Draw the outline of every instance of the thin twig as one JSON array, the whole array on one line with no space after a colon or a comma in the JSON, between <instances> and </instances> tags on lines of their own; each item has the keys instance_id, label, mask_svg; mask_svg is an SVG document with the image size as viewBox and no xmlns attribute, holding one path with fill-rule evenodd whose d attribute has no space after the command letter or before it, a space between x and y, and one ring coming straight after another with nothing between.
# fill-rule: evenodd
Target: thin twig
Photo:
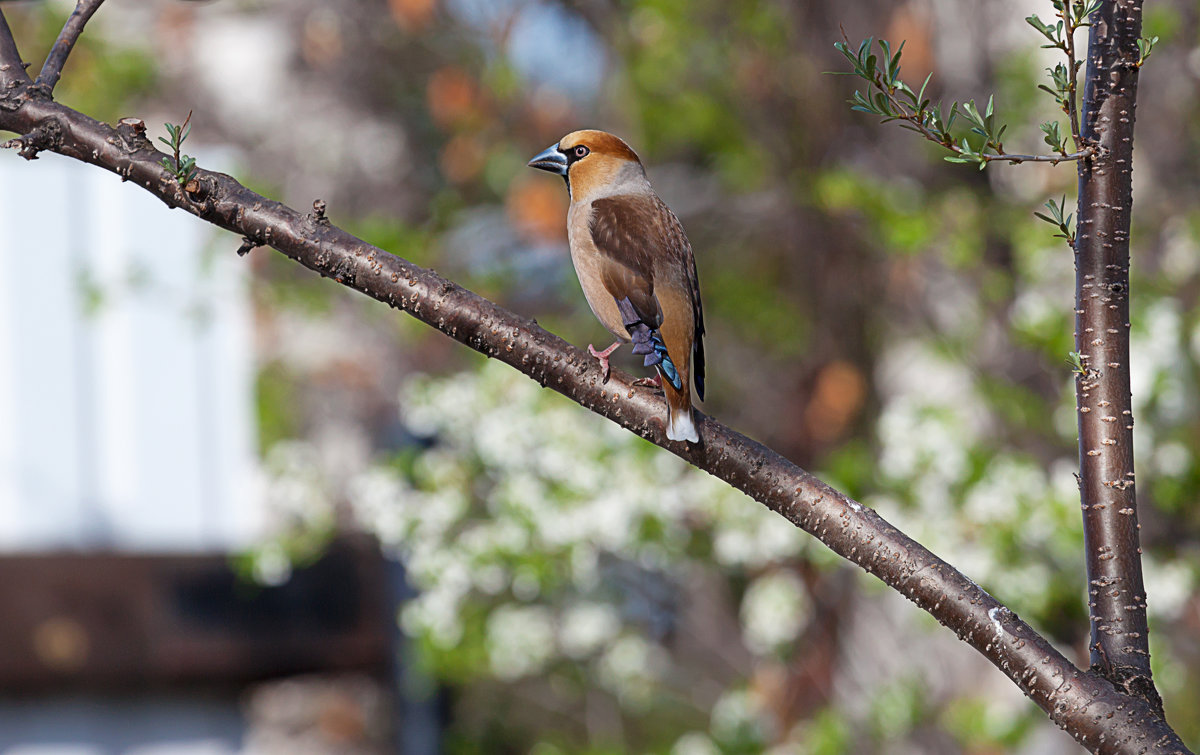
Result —
<instances>
[{"instance_id":1,"label":"thin twig","mask_svg":"<svg viewBox=\"0 0 1200 755\"><path fill-rule=\"evenodd\" d=\"M1091 157L1094 152L1093 147L1087 147L1076 152L1067 154L1050 154L1028 155L1003 153L995 154L984 154L983 157L989 162L1008 162L1014 164L1028 162L1044 162L1056 165L1062 162L1081 160Z\"/></svg>"},{"instance_id":2,"label":"thin twig","mask_svg":"<svg viewBox=\"0 0 1200 755\"><path fill-rule=\"evenodd\" d=\"M1080 150L1082 139L1078 112L1079 108L1077 92L1077 72L1078 66L1074 41L1074 34L1077 27L1072 24L1069 4L1064 4L1063 9L1058 15L1063 19L1065 41L1064 50L1068 59L1068 86L1066 108L1070 123L1072 138L1076 150Z\"/></svg>"},{"instance_id":3,"label":"thin twig","mask_svg":"<svg viewBox=\"0 0 1200 755\"><path fill-rule=\"evenodd\" d=\"M14 38L6 20L2 9L0 9L0 83L6 84L11 81L16 81L28 84L30 81Z\"/></svg>"},{"instance_id":4,"label":"thin twig","mask_svg":"<svg viewBox=\"0 0 1200 755\"><path fill-rule=\"evenodd\" d=\"M86 23L105 0L78 0L75 8L65 23L48 55L34 84L47 95L52 93L60 78L62 70Z\"/></svg>"},{"instance_id":5,"label":"thin twig","mask_svg":"<svg viewBox=\"0 0 1200 755\"><path fill-rule=\"evenodd\" d=\"M188 127L194 111L190 110L184 121L179 127L180 138L173 144L173 158L177 169L180 163L181 155L180 154L182 143L188 134Z\"/></svg>"},{"instance_id":6,"label":"thin twig","mask_svg":"<svg viewBox=\"0 0 1200 755\"><path fill-rule=\"evenodd\" d=\"M910 129L922 135L928 140L956 154L965 154L962 148L947 138L943 138L925 125L921 111L914 113L896 96L893 90L884 83L881 76L877 74L874 84L879 91L883 92L899 115L892 119L903 121ZM1005 153L1001 146L996 153L978 153L978 157L987 162L1006 162L1012 164L1031 162L1041 162L1056 165L1060 163L1088 159L1093 155L1094 148L1090 146L1078 150L1078 138L1076 142L1078 152L1066 154L1040 154L1034 155Z\"/></svg>"}]
</instances>

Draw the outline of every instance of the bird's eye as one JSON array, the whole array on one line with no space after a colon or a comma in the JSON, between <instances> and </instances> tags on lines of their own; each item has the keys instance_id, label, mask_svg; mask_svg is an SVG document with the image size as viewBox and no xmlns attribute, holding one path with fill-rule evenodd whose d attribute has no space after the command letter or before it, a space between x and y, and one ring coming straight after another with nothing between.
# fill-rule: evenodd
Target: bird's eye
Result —
<instances>
[{"instance_id":1,"label":"bird's eye","mask_svg":"<svg viewBox=\"0 0 1200 755\"><path fill-rule=\"evenodd\" d=\"M583 145L579 145L574 148L573 152L576 159L583 158L589 154L589 148Z\"/></svg>"}]
</instances>

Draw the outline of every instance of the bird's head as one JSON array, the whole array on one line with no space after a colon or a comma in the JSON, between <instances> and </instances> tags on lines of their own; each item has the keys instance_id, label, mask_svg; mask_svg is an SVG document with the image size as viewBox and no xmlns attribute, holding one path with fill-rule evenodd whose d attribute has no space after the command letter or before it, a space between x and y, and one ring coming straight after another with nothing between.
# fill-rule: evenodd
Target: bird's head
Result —
<instances>
[{"instance_id":1,"label":"bird's head","mask_svg":"<svg viewBox=\"0 0 1200 755\"><path fill-rule=\"evenodd\" d=\"M575 201L584 201L590 198L616 192L619 188L630 182L645 182L645 174L638 156L623 140L607 132L596 130L579 130L566 135L558 142L537 155L529 162L529 166L561 175L566 181L572 197Z\"/></svg>"}]
</instances>

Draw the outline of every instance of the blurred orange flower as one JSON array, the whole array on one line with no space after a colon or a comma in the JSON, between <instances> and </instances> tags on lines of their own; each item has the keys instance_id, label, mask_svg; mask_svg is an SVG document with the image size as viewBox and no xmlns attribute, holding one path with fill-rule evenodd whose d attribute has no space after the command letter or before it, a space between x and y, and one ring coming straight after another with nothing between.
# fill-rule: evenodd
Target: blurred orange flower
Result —
<instances>
[{"instance_id":1,"label":"blurred orange flower","mask_svg":"<svg viewBox=\"0 0 1200 755\"><path fill-rule=\"evenodd\" d=\"M436 0L388 0L389 9L398 27L407 32L420 32L430 22L436 9Z\"/></svg>"},{"instance_id":2,"label":"blurred orange flower","mask_svg":"<svg viewBox=\"0 0 1200 755\"><path fill-rule=\"evenodd\" d=\"M478 107L479 93L475 82L472 77L460 68L452 66L447 66L435 71L428 81L426 94L427 104L432 117L437 124L443 127L459 125L476 114Z\"/></svg>"},{"instance_id":3,"label":"blurred orange flower","mask_svg":"<svg viewBox=\"0 0 1200 755\"><path fill-rule=\"evenodd\" d=\"M812 397L805 411L805 424L813 439L819 442L830 442L842 436L863 406L866 398L866 380L854 365L844 361L834 361L823 367L818 374Z\"/></svg>"},{"instance_id":4,"label":"blurred orange flower","mask_svg":"<svg viewBox=\"0 0 1200 755\"><path fill-rule=\"evenodd\" d=\"M447 179L454 183L465 183L474 179L481 173L486 155L485 151L477 139L466 135L456 135L442 149L439 159L440 168Z\"/></svg>"},{"instance_id":5,"label":"blurred orange flower","mask_svg":"<svg viewBox=\"0 0 1200 755\"><path fill-rule=\"evenodd\" d=\"M926 73L933 70L936 63L932 46L932 18L929 8L923 3L907 2L896 7L891 16L884 38L891 40L904 40L904 69L912 72L918 82L923 79Z\"/></svg>"},{"instance_id":6,"label":"blurred orange flower","mask_svg":"<svg viewBox=\"0 0 1200 755\"><path fill-rule=\"evenodd\" d=\"M342 56L344 51L342 32L338 16L332 12L323 9L312 12L306 19L303 28L300 49L301 55L308 64L315 68L324 67L337 62Z\"/></svg>"},{"instance_id":7,"label":"blurred orange flower","mask_svg":"<svg viewBox=\"0 0 1200 755\"><path fill-rule=\"evenodd\" d=\"M525 239L535 242L565 241L566 227L567 195L557 182L545 180L545 176L534 176L516 178L510 185L506 197L506 209L510 222Z\"/></svg>"}]
</instances>

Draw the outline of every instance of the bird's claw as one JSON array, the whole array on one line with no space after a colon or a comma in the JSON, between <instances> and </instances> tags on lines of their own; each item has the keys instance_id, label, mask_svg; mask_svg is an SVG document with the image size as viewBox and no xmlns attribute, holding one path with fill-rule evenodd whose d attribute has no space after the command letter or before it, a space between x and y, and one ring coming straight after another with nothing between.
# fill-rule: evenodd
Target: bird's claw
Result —
<instances>
[{"instance_id":1,"label":"bird's claw","mask_svg":"<svg viewBox=\"0 0 1200 755\"><path fill-rule=\"evenodd\" d=\"M614 344L602 351L597 351L592 344L588 344L588 351L590 355L597 359L600 363L602 371L602 383L607 383L610 377L611 369L609 357L612 353L620 344L619 342Z\"/></svg>"},{"instance_id":2,"label":"bird's claw","mask_svg":"<svg viewBox=\"0 0 1200 755\"><path fill-rule=\"evenodd\" d=\"M661 375L656 374L652 377L646 377L637 379L632 382L632 386L643 387L649 387L661 390L662 388L662 384Z\"/></svg>"}]
</instances>

